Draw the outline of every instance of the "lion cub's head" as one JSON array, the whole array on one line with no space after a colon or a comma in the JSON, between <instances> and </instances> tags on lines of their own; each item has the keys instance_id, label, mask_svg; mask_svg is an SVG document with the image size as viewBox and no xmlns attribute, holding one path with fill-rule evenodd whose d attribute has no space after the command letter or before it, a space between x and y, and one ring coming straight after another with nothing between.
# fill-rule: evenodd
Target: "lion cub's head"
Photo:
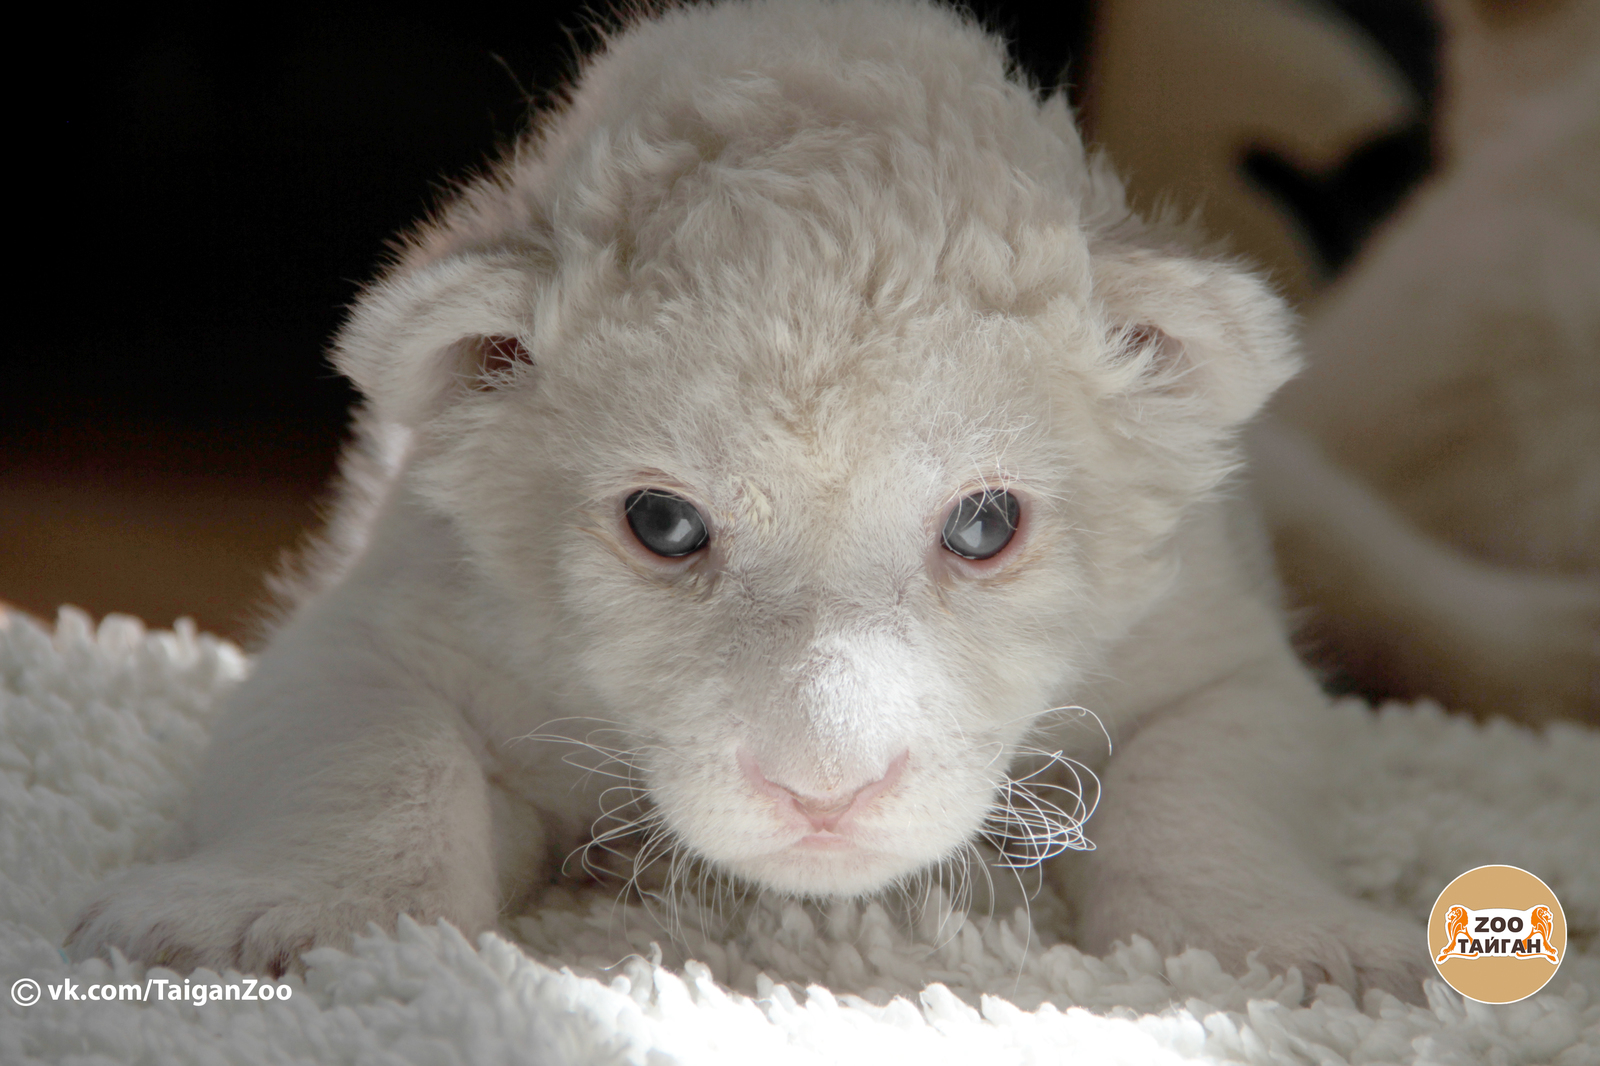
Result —
<instances>
[{"instance_id":1,"label":"lion cub's head","mask_svg":"<svg viewBox=\"0 0 1600 1066\"><path fill-rule=\"evenodd\" d=\"M1256 280L1165 246L1125 209L1115 178L1084 154L1065 104L1010 80L1002 46L949 11L922 3L795 0L683 8L623 32L583 73L568 107L416 239L404 263L362 299L337 356L381 417L412 427L419 442L411 483L458 527L483 590L517 619L507 641L526 672L570 713L617 724L666 831L691 852L766 886L816 895L867 892L955 854L980 830L1036 717L1061 702L1163 588L1174 526L1231 466L1230 436L1291 370L1285 314Z\"/></svg>"}]
</instances>

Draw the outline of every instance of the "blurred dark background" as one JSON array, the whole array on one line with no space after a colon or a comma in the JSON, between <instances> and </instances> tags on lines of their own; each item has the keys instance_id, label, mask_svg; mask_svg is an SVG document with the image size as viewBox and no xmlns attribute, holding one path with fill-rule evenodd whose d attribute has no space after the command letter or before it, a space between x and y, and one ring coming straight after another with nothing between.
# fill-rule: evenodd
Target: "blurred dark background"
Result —
<instances>
[{"instance_id":1,"label":"blurred dark background","mask_svg":"<svg viewBox=\"0 0 1600 1066\"><path fill-rule=\"evenodd\" d=\"M36 140L12 157L27 196L16 199L25 275L0 376L0 600L48 617L65 601L98 613L124 610L163 626L182 613L219 632L241 634L264 572L315 518L315 501L335 459L353 393L326 366L323 351L360 283L373 275L388 238L426 213L454 180L485 166L521 128L529 110L573 71L575 50L592 41L581 4L532 2L514 10L457 5L248 8L229 16L128 9L63 29L72 52L34 57L53 74L35 91ZM1419 0L1342 0L1337 5L1389 53L1424 103L1418 123L1365 145L1337 170L1309 176L1264 146L1241 145L1240 165L1291 209L1330 269L1338 266L1427 165L1426 106L1434 87L1432 26ZM1063 79L1081 104L1097 13L1091 0L1033 4L988 0L972 7L1016 42L1018 63L1047 85Z\"/></svg>"}]
</instances>

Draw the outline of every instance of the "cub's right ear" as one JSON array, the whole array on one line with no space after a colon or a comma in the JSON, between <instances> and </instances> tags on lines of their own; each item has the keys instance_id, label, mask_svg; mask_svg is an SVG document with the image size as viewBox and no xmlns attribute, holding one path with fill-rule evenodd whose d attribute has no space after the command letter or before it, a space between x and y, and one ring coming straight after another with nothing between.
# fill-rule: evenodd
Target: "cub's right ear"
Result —
<instances>
[{"instance_id":1,"label":"cub's right ear","mask_svg":"<svg viewBox=\"0 0 1600 1066\"><path fill-rule=\"evenodd\" d=\"M1250 418L1300 366L1293 317L1281 299L1258 277L1232 264L1141 248L1111 249L1097 256L1094 266L1096 292L1105 310L1109 332L1102 368L1138 422L1163 411L1203 434L1225 433Z\"/></svg>"},{"instance_id":2,"label":"cub's right ear","mask_svg":"<svg viewBox=\"0 0 1600 1066\"><path fill-rule=\"evenodd\" d=\"M532 361L528 343L535 281L526 264L512 259L462 253L379 282L361 296L335 344L334 365L357 385L381 418L412 427L430 420L461 394L503 383Z\"/></svg>"}]
</instances>

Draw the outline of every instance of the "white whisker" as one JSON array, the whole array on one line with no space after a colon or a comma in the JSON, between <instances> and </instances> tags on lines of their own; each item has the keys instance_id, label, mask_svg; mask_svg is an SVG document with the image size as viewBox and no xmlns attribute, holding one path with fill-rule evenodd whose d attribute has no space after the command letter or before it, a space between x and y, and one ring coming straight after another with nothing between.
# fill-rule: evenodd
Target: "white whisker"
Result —
<instances>
[{"instance_id":1,"label":"white whisker","mask_svg":"<svg viewBox=\"0 0 1600 1066\"><path fill-rule=\"evenodd\" d=\"M995 865L1012 870L1019 875L1019 886L1029 895L1020 881L1021 870L1037 868L1044 862L1070 850L1092 850L1094 845L1084 833L1084 826L1098 805L1101 782L1090 768L1058 751L1021 746L1014 749L1015 754L1042 761L1028 772L1012 774L1001 783L983 835L996 848L999 858ZM1050 772L1070 774L1072 785L1043 778ZM1046 797L1048 793L1060 797L1062 803Z\"/></svg>"}]
</instances>

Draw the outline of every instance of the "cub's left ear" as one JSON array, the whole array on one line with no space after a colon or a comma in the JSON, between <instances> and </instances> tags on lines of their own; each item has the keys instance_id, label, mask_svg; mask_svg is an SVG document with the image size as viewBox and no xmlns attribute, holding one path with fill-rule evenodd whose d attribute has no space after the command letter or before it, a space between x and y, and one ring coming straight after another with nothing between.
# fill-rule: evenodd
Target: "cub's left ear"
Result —
<instances>
[{"instance_id":1,"label":"cub's left ear","mask_svg":"<svg viewBox=\"0 0 1600 1066\"><path fill-rule=\"evenodd\" d=\"M463 254L434 261L421 268L380 281L361 296L334 347L334 365L356 384L382 419L412 426L429 420L462 394L492 386L532 359L526 342L534 295L534 279L526 264L515 259Z\"/></svg>"},{"instance_id":2,"label":"cub's left ear","mask_svg":"<svg viewBox=\"0 0 1600 1066\"><path fill-rule=\"evenodd\" d=\"M1113 381L1113 391L1136 404L1140 412L1163 404L1199 415L1220 429L1236 426L1249 419L1301 366L1292 315L1284 303L1261 279L1228 264L1137 248L1109 250L1095 257L1095 292L1105 311L1108 334L1099 367Z\"/></svg>"}]
</instances>

